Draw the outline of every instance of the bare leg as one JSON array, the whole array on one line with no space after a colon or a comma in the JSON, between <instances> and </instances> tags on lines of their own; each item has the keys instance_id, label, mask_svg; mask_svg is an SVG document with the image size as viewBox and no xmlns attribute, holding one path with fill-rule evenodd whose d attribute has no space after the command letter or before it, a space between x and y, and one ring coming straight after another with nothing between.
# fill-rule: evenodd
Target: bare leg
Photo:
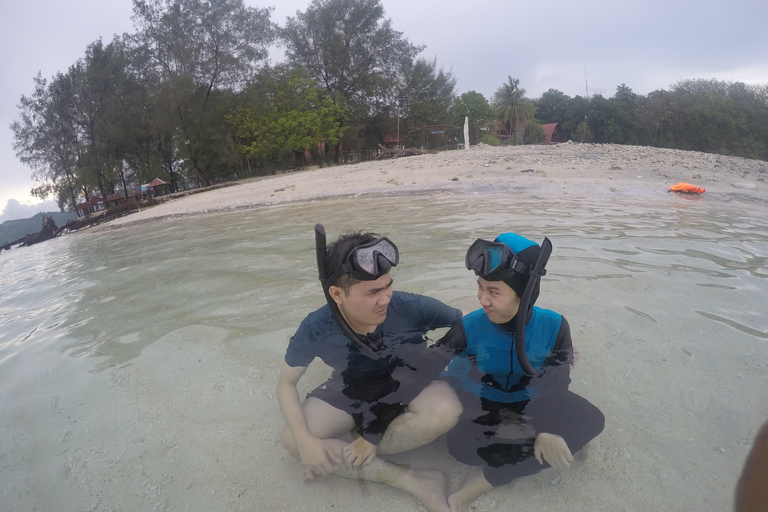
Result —
<instances>
[{"instance_id":1,"label":"bare leg","mask_svg":"<svg viewBox=\"0 0 768 512\"><path fill-rule=\"evenodd\" d=\"M430 512L449 512L446 496L446 479L441 471L418 471L405 468L383 460L377 457L365 467L358 470L341 467L333 473L339 476L381 483L404 491L412 495ZM311 434L326 441L343 460L342 450L348 443L332 437L354 428L354 421L350 415L316 398L308 398L303 405L304 414ZM295 455L299 454L290 430L286 427L283 432L282 442L286 449Z\"/></svg>"},{"instance_id":2,"label":"bare leg","mask_svg":"<svg viewBox=\"0 0 768 512\"><path fill-rule=\"evenodd\" d=\"M350 415L345 412L330 405L322 400L310 396L303 404L302 407L309 431L314 436L320 439L325 439L330 438L351 430L355 425L354 421ZM297 455L298 451L290 431L286 425L283 431L281 441L284 447L293 454Z\"/></svg>"},{"instance_id":3,"label":"bare leg","mask_svg":"<svg viewBox=\"0 0 768 512\"><path fill-rule=\"evenodd\" d=\"M376 457L371 463L358 470L342 466L332 474L348 478L380 483L402 490L410 494L415 498L430 512L450 512L446 496L446 479L442 471L432 470L413 470L400 466ZM326 439L341 458L343 448L349 443L336 439Z\"/></svg>"},{"instance_id":4,"label":"bare leg","mask_svg":"<svg viewBox=\"0 0 768 512\"><path fill-rule=\"evenodd\" d=\"M469 512L470 504L477 498L484 493L492 489L492 485L488 483L483 474L482 467L477 467L472 470L464 484L457 492L448 497L448 501L451 512Z\"/></svg>"},{"instance_id":5,"label":"bare leg","mask_svg":"<svg viewBox=\"0 0 768 512\"><path fill-rule=\"evenodd\" d=\"M461 403L450 385L442 381L433 381L410 403L405 413L397 417L388 427L378 448L378 454L394 454L409 451L428 444L432 442L455 426L462 411Z\"/></svg>"}]
</instances>

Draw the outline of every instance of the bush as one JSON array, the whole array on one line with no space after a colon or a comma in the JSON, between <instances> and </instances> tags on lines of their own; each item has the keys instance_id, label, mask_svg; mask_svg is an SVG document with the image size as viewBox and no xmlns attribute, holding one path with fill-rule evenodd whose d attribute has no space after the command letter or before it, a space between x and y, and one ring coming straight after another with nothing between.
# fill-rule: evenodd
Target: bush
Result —
<instances>
[{"instance_id":1,"label":"bush","mask_svg":"<svg viewBox=\"0 0 768 512\"><path fill-rule=\"evenodd\" d=\"M547 139L542 126L537 120L530 120L526 125L524 136L524 144L536 144L544 142Z\"/></svg>"},{"instance_id":2,"label":"bush","mask_svg":"<svg viewBox=\"0 0 768 512\"><path fill-rule=\"evenodd\" d=\"M499 146L501 145L501 141L496 137L494 135L490 134L483 133L482 135L481 133L481 141L479 142L486 144L490 146Z\"/></svg>"}]
</instances>

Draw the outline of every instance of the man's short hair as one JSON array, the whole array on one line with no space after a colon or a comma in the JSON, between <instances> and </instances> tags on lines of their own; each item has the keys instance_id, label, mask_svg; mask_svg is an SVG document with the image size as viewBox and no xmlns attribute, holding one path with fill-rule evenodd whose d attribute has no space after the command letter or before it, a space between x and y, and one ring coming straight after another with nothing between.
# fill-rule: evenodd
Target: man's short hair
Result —
<instances>
[{"instance_id":1,"label":"man's short hair","mask_svg":"<svg viewBox=\"0 0 768 512\"><path fill-rule=\"evenodd\" d=\"M357 230L359 231L350 231L341 236L327 247L326 258L326 275L331 275L343 264L346 258L353 249L365 244L381 238L379 234ZM340 277L333 285L342 289L348 296L350 287L360 281L346 274Z\"/></svg>"}]
</instances>

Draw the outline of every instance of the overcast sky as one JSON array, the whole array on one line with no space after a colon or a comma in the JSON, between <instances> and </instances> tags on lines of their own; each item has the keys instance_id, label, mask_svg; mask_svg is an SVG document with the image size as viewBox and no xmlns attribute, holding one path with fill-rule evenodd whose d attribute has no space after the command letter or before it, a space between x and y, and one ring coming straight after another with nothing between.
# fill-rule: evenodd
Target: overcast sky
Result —
<instances>
[{"instance_id":1,"label":"overcast sky","mask_svg":"<svg viewBox=\"0 0 768 512\"><path fill-rule=\"evenodd\" d=\"M534 98L552 87L572 96L585 93L585 69L590 94L599 93L610 98L618 85L624 83L641 95L670 85L684 78L713 78L751 83L768 83L768 0L551 0L547 2L520 2L512 0L469 0L464 8L455 0L382 0L388 17L392 19L394 27L414 43L427 46L422 56L436 57L439 65L452 71L458 82L458 93L476 90L489 98L509 75L519 78L529 97ZM108 43L114 34L133 32L131 0L6 0L0 18L0 67L4 79L0 80L0 221L36 213L38 208L18 208L40 202L29 195L32 171L16 160L10 124L17 116L19 96L33 92L33 78L39 70L45 78L65 70L84 54L86 45L100 37ZM274 22L284 26L285 18L305 9L310 0L272 0ZM265 6L271 3L245 0L247 4ZM283 58L280 50L273 52L273 61Z\"/></svg>"}]
</instances>

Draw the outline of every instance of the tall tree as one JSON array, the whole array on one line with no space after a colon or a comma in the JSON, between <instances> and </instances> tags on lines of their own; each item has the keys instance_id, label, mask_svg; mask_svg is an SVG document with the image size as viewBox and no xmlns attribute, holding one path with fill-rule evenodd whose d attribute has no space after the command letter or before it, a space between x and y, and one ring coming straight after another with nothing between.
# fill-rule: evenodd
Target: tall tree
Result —
<instances>
[{"instance_id":1,"label":"tall tree","mask_svg":"<svg viewBox=\"0 0 768 512\"><path fill-rule=\"evenodd\" d=\"M76 206L79 187L78 171L82 149L76 118L75 105L75 88L70 76L58 73L49 84L39 73L34 79L34 92L29 96L22 96L19 104L20 116L10 125L14 135L14 149L20 161L33 169L33 179L38 183L32 190L32 195L43 200L52 195L57 196L61 209L68 205L72 210Z\"/></svg>"},{"instance_id":2,"label":"tall tree","mask_svg":"<svg viewBox=\"0 0 768 512\"><path fill-rule=\"evenodd\" d=\"M570 97L558 90L554 89L548 89L539 99L535 101L536 111L536 117L543 123L561 123L565 120L568 108Z\"/></svg>"},{"instance_id":3,"label":"tall tree","mask_svg":"<svg viewBox=\"0 0 768 512\"><path fill-rule=\"evenodd\" d=\"M525 98L525 90L519 87L519 79L514 79L508 75L508 80L494 93L493 106L497 109L498 119L504 121L509 128L510 137L514 137L517 141L522 142L526 122L534 118L535 112L535 107L531 101Z\"/></svg>"},{"instance_id":4,"label":"tall tree","mask_svg":"<svg viewBox=\"0 0 768 512\"><path fill-rule=\"evenodd\" d=\"M106 46L100 40L88 45L85 56L69 69L69 74L76 85L76 116L86 149L82 163L90 172L101 195L105 198L115 191L115 185L118 181L124 190L128 189L123 165L125 156L136 144L135 138L141 132L133 129L138 121L131 117L143 114L136 103L140 87L129 71L127 49L121 40L118 38Z\"/></svg>"},{"instance_id":5,"label":"tall tree","mask_svg":"<svg viewBox=\"0 0 768 512\"><path fill-rule=\"evenodd\" d=\"M420 58L413 62L405 64L403 72L403 80L398 89L398 103L400 114L408 119L409 123L412 127L449 122L450 110L453 103L456 80L450 72L437 67L436 59L431 61Z\"/></svg>"},{"instance_id":6,"label":"tall tree","mask_svg":"<svg viewBox=\"0 0 768 512\"><path fill-rule=\"evenodd\" d=\"M400 32L393 30L391 20L384 18L384 9L380 0L313 0L307 9L288 19L286 25L281 34L289 63L306 68L312 77L324 86L334 100L347 107L351 120L340 120L342 124L361 125L364 119L390 107L396 102L394 97L403 67L411 63L422 48L411 44Z\"/></svg>"},{"instance_id":7,"label":"tall tree","mask_svg":"<svg viewBox=\"0 0 768 512\"><path fill-rule=\"evenodd\" d=\"M205 151L216 146L211 139L213 135L210 124L211 96L216 88L240 89L268 54L268 46L274 39L274 28L270 20L271 10L245 6L243 0L134 0L133 19L139 31L137 38L144 45L165 81L169 83L172 91L170 98L176 112L182 143L178 151L188 160L195 172L200 185L206 186L217 167L215 159Z\"/></svg>"}]
</instances>

